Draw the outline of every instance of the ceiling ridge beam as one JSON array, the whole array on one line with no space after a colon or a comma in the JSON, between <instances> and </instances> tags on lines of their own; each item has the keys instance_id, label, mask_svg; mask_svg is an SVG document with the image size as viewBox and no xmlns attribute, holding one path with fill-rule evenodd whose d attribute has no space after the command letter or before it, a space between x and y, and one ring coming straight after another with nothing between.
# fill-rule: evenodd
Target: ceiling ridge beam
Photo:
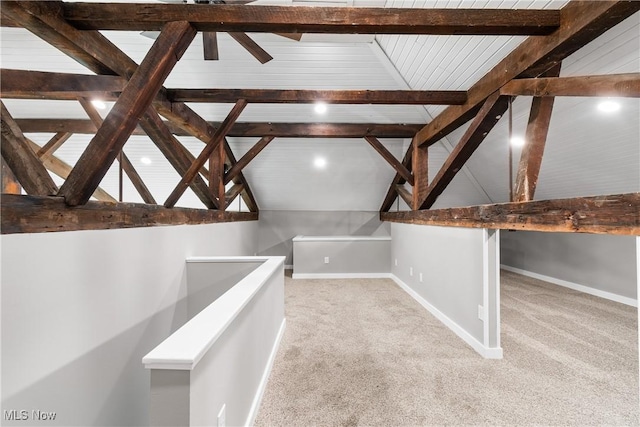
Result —
<instances>
[{"instance_id":1,"label":"ceiling ridge beam","mask_svg":"<svg viewBox=\"0 0 640 427\"><path fill-rule=\"evenodd\" d=\"M292 33L378 34L499 35L543 35L552 33L560 24L560 13L556 10L506 9L421 9L337 7L310 7L223 5L207 6L191 4L182 5L162 4L125 4L65 3L63 16L76 27L85 30L113 30L152 31L157 30L167 21L188 21L199 31Z\"/></svg>"},{"instance_id":2,"label":"ceiling ridge beam","mask_svg":"<svg viewBox=\"0 0 640 427\"><path fill-rule=\"evenodd\" d=\"M640 235L640 193L629 193L624 194L524 202L515 202L443 209L396 212L381 212L380 217L382 221L427 225L533 231L586 233L628 235Z\"/></svg>"}]
</instances>

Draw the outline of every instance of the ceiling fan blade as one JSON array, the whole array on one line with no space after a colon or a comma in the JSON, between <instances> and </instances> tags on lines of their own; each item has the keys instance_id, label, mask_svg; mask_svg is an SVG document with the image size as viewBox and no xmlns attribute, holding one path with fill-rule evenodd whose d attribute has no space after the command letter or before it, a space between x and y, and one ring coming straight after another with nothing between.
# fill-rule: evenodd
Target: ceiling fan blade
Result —
<instances>
[{"instance_id":1,"label":"ceiling fan blade","mask_svg":"<svg viewBox=\"0 0 640 427\"><path fill-rule=\"evenodd\" d=\"M219 58L218 52L217 33L215 32L202 32L203 39L204 60L218 60Z\"/></svg>"},{"instance_id":2,"label":"ceiling fan blade","mask_svg":"<svg viewBox=\"0 0 640 427\"><path fill-rule=\"evenodd\" d=\"M239 32L232 32L228 33L228 34L248 51L252 55L259 61L263 64L273 59L270 55L255 42L245 33Z\"/></svg>"},{"instance_id":3,"label":"ceiling fan blade","mask_svg":"<svg viewBox=\"0 0 640 427\"><path fill-rule=\"evenodd\" d=\"M300 41L302 37L303 34L301 33L273 33L279 36L283 37L296 41Z\"/></svg>"}]
</instances>

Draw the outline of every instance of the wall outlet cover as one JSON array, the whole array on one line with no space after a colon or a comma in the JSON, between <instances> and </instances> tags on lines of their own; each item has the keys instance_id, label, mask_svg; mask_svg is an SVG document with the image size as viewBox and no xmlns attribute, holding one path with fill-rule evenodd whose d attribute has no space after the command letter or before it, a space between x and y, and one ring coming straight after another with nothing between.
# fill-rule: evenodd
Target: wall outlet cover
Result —
<instances>
[{"instance_id":1,"label":"wall outlet cover","mask_svg":"<svg viewBox=\"0 0 640 427\"><path fill-rule=\"evenodd\" d=\"M419 273L419 282L422 283L423 281L423 273Z\"/></svg>"},{"instance_id":2,"label":"wall outlet cover","mask_svg":"<svg viewBox=\"0 0 640 427\"><path fill-rule=\"evenodd\" d=\"M327 264L329 264L329 257L325 257L324 259L324 263Z\"/></svg>"}]
</instances>

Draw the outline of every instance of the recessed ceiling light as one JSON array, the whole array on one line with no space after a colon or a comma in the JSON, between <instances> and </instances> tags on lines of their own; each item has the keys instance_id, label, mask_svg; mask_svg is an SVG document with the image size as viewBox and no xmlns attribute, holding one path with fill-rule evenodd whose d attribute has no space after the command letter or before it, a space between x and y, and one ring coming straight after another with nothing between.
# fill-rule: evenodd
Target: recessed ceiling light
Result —
<instances>
[{"instance_id":1,"label":"recessed ceiling light","mask_svg":"<svg viewBox=\"0 0 640 427\"><path fill-rule=\"evenodd\" d=\"M327 109L327 105L326 104L322 102L317 102L319 103L316 103L314 108L315 112L319 114L323 114L326 113Z\"/></svg>"},{"instance_id":2,"label":"recessed ceiling light","mask_svg":"<svg viewBox=\"0 0 640 427\"><path fill-rule=\"evenodd\" d=\"M103 101L99 100L92 100L91 102L93 105L95 107L102 110L106 108L106 104Z\"/></svg>"},{"instance_id":3,"label":"recessed ceiling light","mask_svg":"<svg viewBox=\"0 0 640 427\"><path fill-rule=\"evenodd\" d=\"M149 165L153 162L152 161L150 158L146 157L143 157L139 159L142 164Z\"/></svg>"},{"instance_id":4,"label":"recessed ceiling light","mask_svg":"<svg viewBox=\"0 0 640 427\"><path fill-rule=\"evenodd\" d=\"M611 100L604 100L598 104L598 110L605 113L612 113L617 111L620 110L621 106L618 102Z\"/></svg>"},{"instance_id":5,"label":"recessed ceiling light","mask_svg":"<svg viewBox=\"0 0 640 427\"><path fill-rule=\"evenodd\" d=\"M323 169L326 168L327 164L327 162L325 158L321 157L316 157L313 163L315 168L319 169Z\"/></svg>"},{"instance_id":6,"label":"recessed ceiling light","mask_svg":"<svg viewBox=\"0 0 640 427\"><path fill-rule=\"evenodd\" d=\"M515 147L522 147L525 143L525 142L524 138L517 136L513 136L510 141L511 145Z\"/></svg>"}]
</instances>

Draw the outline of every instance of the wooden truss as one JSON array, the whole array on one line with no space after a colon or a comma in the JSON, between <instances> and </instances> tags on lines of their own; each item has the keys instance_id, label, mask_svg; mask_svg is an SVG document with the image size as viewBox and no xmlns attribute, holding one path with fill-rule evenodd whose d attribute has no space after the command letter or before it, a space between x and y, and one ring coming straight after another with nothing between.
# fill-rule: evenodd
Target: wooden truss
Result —
<instances>
[{"instance_id":1,"label":"wooden truss","mask_svg":"<svg viewBox=\"0 0 640 427\"><path fill-rule=\"evenodd\" d=\"M513 228L526 221L526 229L634 234L638 232L638 195L611 196L611 200L573 199L561 202L563 206L586 205L568 221L566 215L546 216L545 223L524 219L553 202L532 202L555 96L640 96L640 74L574 77L558 77L559 65L563 59L640 9L640 1L573 1L561 10L477 10L292 7L220 5L206 9L197 5L97 3L65 3L58 1L2 1L2 26L22 26L97 74L92 76L2 69L1 98L74 100L81 103L89 118L85 120L14 119L2 105L3 168L2 233L141 226L175 223L194 223L257 219L258 205L241 170L277 137L332 137L363 138L397 171L381 207L383 220L447 225ZM467 91L389 91L345 90L340 91L164 88L164 81L199 30L209 35L216 32L335 33L401 34L536 35L526 40ZM527 134L528 143L520 161L514 196L515 203L492 207L497 213L519 212L519 220L487 220L488 207L466 208L465 220L455 221L463 211L428 211L505 112L511 96L534 96ZM248 103L308 103L320 100L328 103L359 104L449 105L443 112L427 125L409 124L251 123L237 121ZM164 205L160 207L122 150L128 138L135 134L148 135L181 178ZM161 32L141 64L136 63L97 31L107 29ZM118 204L98 184L116 159L147 205ZM471 125L431 183L427 179L428 148L470 120ZM95 135L75 166L69 166L53 154L74 132ZM208 122L191 110L184 102L234 103L224 122ZM250 136L260 139L242 158L236 160L227 140L229 136ZM412 144L401 162L382 145L380 138L412 138ZM198 213L173 207L186 189L190 187L208 210ZM195 158L175 136L195 136L205 144L201 153ZM96 96L116 103L103 119L87 100ZM616 214L625 218L618 225L597 223L613 204ZM224 212L236 197L242 197L251 214ZM39 146L24 135L35 131L54 134L47 144ZM412 208L413 212L387 213L398 196ZM13 175L30 197L5 195L16 190ZM58 190L47 170L66 180ZM580 218L597 218L587 224Z\"/></svg>"}]
</instances>

